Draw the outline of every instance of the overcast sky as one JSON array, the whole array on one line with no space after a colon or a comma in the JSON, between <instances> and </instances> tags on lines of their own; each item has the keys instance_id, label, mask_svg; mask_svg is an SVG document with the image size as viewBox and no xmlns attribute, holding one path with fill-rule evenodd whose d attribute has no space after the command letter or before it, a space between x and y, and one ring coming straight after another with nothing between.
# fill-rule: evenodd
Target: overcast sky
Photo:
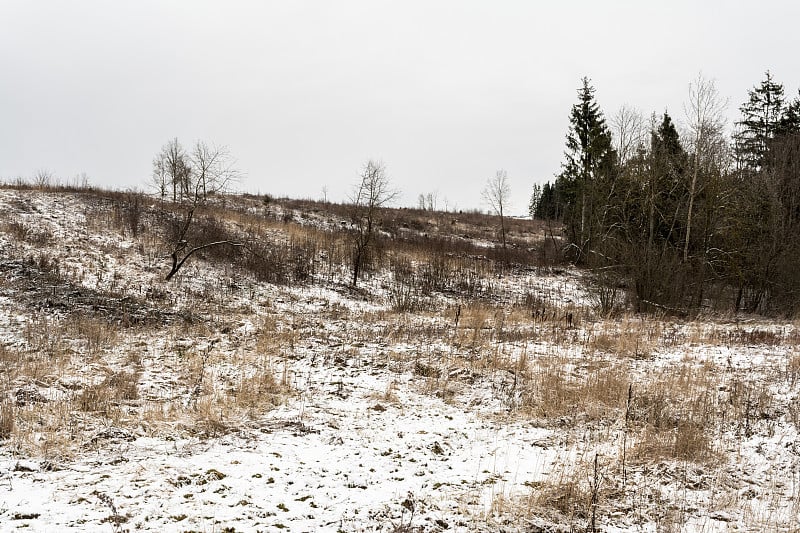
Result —
<instances>
[{"instance_id":1,"label":"overcast sky","mask_svg":"<svg viewBox=\"0 0 800 533\"><path fill-rule=\"evenodd\" d=\"M144 188L150 178L152 157L167 140L176 136L187 146L197 138L229 147L246 177L238 186L241 190L319 199L325 186L331 200L344 200L366 159L382 158L394 183L402 192L400 205L415 205L418 194L436 191L453 208L482 207L480 194L486 179L502 168L508 171L517 212L524 212L533 183L551 180L560 169L570 109L582 76L591 77L599 104L609 118L625 103L647 113L668 111L680 123L689 83L702 71L730 101L730 118L734 120L749 88L762 80L767 69L796 97L800 72L799 2L599 1L314 1L64 1L0 0L0 178L8 180L46 169L65 181L84 171L92 184L122 188Z\"/></svg>"}]
</instances>

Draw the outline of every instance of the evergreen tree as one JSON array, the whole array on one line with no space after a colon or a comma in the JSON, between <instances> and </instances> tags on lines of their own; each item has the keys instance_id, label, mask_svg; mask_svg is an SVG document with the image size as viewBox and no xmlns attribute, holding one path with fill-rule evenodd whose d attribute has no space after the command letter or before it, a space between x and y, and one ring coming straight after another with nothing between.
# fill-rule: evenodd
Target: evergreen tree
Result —
<instances>
[{"instance_id":1,"label":"evergreen tree","mask_svg":"<svg viewBox=\"0 0 800 533\"><path fill-rule=\"evenodd\" d=\"M564 204L564 215L571 242L576 252L573 257L579 262L585 261L586 257L601 226L604 213L603 201L609 181L613 179L615 156L610 133L603 115L594 97L595 90L587 78L583 77L582 86L578 91L578 102L572 107L570 115L570 127L567 136L565 159L563 169L556 182L556 188L561 193Z\"/></svg>"},{"instance_id":2,"label":"evergreen tree","mask_svg":"<svg viewBox=\"0 0 800 533\"><path fill-rule=\"evenodd\" d=\"M758 171L764 164L770 141L774 138L784 112L784 89L782 85L774 81L771 73L767 71L765 80L748 92L749 100L740 107L743 119L736 124L741 128L736 137L736 152L741 168L751 171Z\"/></svg>"},{"instance_id":3,"label":"evergreen tree","mask_svg":"<svg viewBox=\"0 0 800 533\"><path fill-rule=\"evenodd\" d=\"M546 220L557 220L560 218L562 210L559 204L559 199L555 185L551 185L551 182L546 182L542 188L540 197L534 213L535 218Z\"/></svg>"},{"instance_id":4,"label":"evergreen tree","mask_svg":"<svg viewBox=\"0 0 800 533\"><path fill-rule=\"evenodd\" d=\"M800 133L800 89L797 96L790 104L786 106L778 126L778 134L783 135L795 133Z\"/></svg>"},{"instance_id":5,"label":"evergreen tree","mask_svg":"<svg viewBox=\"0 0 800 533\"><path fill-rule=\"evenodd\" d=\"M678 221L675 217L681 204L684 191L689 158L681 143L679 134L669 114L664 112L660 126L651 133L651 146L648 160L650 171L648 182L648 202L649 214L648 242L651 247L656 239L664 239L673 244L678 242Z\"/></svg>"},{"instance_id":6,"label":"evergreen tree","mask_svg":"<svg viewBox=\"0 0 800 533\"><path fill-rule=\"evenodd\" d=\"M542 186L538 184L534 184L528 208L528 213L531 218L536 218L536 211L541 201L542 193Z\"/></svg>"}]
</instances>

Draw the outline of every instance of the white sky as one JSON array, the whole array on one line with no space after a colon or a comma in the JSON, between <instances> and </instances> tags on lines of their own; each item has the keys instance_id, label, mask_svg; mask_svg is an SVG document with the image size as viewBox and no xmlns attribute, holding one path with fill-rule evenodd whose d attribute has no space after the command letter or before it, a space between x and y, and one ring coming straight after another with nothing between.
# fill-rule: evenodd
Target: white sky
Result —
<instances>
[{"instance_id":1,"label":"white sky","mask_svg":"<svg viewBox=\"0 0 800 533\"><path fill-rule=\"evenodd\" d=\"M552 180L562 160L569 111L583 75L592 78L598 100L608 118L626 103L648 114L667 110L680 124L688 85L702 71L730 101L730 118L735 119L748 90L770 69L790 97L797 96L800 2L598 1L318 1L314 2L198 1L68 1L0 0L0 178L28 177L45 168L63 180L85 171L93 184L121 188L144 188L150 178L152 157L167 140L177 136L187 147L197 138L229 147L246 176L239 189L319 199L325 186L331 200L344 200L367 158L382 158L405 206L415 204L418 194L436 191L453 208L484 207L479 196L486 180L502 167L509 173L517 213L525 210L533 182Z\"/></svg>"}]
</instances>

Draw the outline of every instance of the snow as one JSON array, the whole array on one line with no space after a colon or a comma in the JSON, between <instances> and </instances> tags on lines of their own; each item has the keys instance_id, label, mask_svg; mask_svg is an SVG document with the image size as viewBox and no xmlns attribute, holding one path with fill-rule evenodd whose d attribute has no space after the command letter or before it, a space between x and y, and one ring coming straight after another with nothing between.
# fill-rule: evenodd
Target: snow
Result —
<instances>
[{"instance_id":1,"label":"snow","mask_svg":"<svg viewBox=\"0 0 800 533\"><path fill-rule=\"evenodd\" d=\"M47 253L76 287L134 298L157 292L171 317L190 311L200 318L191 324L174 320L158 327L114 328L115 344L92 355L75 333L51 326L68 311L26 308L19 270L4 270L0 285L0 341L7 349L44 359L48 353L27 351L31 326L60 347L40 375L16 375L13 383L0 382L8 393L31 388L43 398L16 407L20 424L49 416L68 418L69 434L53 435L45 426L0 443L0 531L225 531L402 531L513 531L585 528L586 521L555 515L531 502L532 488L561 479L591 480L590 461L599 456L603 489L620 485L618 465L625 417L604 421L542 421L519 409L517 364L559 364L565 375L578 379L600 364L626 366L637 385L685 367L708 371L720 388L710 393L724 404L736 382L770 394L765 413L755 412L748 432L734 426L720 428L714 463L661 460L629 467L627 490L600 501L598 521L604 531L745 531L793 531L800 511L800 441L798 437L800 370L789 367L798 355L797 324L751 319L738 322L605 321L593 316L591 292L579 271L510 273L490 281L497 300L483 318L467 318L469 301L438 294L434 310L411 315L391 313L386 295L389 273L378 273L365 282L361 292L348 291L345 278L298 287L276 287L225 274L198 259L170 284L164 284L163 250L116 230L108 212L75 194L0 189L0 214L52 236L43 243L17 239L0 226L0 247L3 262ZM87 412L58 413L59 406L119 371L136 372L137 400L119 400L114 417ZM266 369L288 386L272 408L243 408L229 398L229 390ZM535 295L549 308L582 316L577 328L568 328L559 315L542 322L511 320L512 305L527 294ZM646 356L639 359L591 344L603 333L616 340L639 328L652 328ZM503 341L492 312L510 321L504 328L521 334ZM453 333L453 309L465 306L459 332ZM309 219L322 226L338 226L317 213ZM425 330L445 332L432 339Z\"/></svg>"}]
</instances>

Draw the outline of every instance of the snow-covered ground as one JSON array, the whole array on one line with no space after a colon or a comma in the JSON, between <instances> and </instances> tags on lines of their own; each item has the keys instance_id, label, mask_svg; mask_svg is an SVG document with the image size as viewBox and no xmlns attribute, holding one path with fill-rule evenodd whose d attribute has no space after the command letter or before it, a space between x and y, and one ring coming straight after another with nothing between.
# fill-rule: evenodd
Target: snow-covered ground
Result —
<instances>
[{"instance_id":1,"label":"snow-covered ground","mask_svg":"<svg viewBox=\"0 0 800 533\"><path fill-rule=\"evenodd\" d=\"M759 320L684 322L638 317L604 320L593 315L591 295L578 272L509 272L492 279L493 298L474 302L454 295L438 295L423 312L393 313L386 294L389 273L374 273L358 292L347 289L345 277L287 288L264 284L197 259L171 283L164 283L165 251L153 236L133 236L118 226L111 203L73 194L0 189L0 328L3 407L15 417L14 430L0 445L0 531L586 531L594 515L598 531L798 531L800 506L800 335L795 324ZM697 416L698 408L710 423L691 427L711 438L709 447L671 438L686 428L680 417ZM647 455L658 404L675 427L657 435L673 447ZM150 318L131 326L106 309L125 304L128 314ZM528 293L550 314L515 304ZM694 457L677 452L678 444L703 453ZM105 389L120 392L98 399ZM574 326L564 319L574 312Z\"/></svg>"}]
</instances>

